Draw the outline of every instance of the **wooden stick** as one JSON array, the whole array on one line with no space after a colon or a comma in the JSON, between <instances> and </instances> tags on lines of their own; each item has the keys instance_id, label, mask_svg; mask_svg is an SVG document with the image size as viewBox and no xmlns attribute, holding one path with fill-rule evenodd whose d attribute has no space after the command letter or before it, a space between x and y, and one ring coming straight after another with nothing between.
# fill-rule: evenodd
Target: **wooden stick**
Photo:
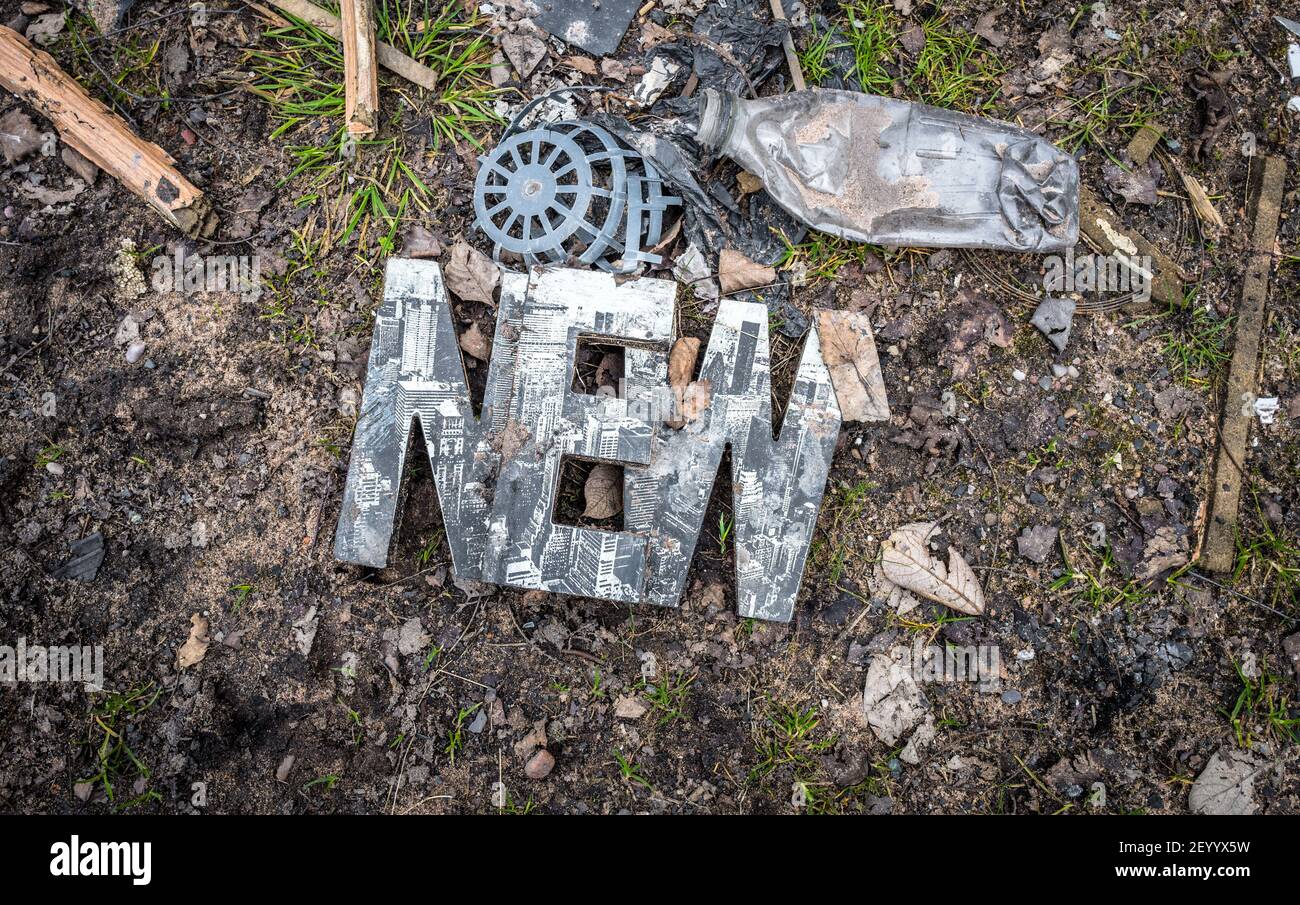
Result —
<instances>
[{"instance_id":1,"label":"wooden stick","mask_svg":"<svg viewBox=\"0 0 1300 905\"><path fill-rule=\"evenodd\" d=\"M405 79L430 91L437 89L439 76L435 71L413 59L391 45L377 40L375 47L377 63ZM337 40L341 40L342 30L340 18L305 0L270 0L276 7L308 23Z\"/></svg>"},{"instance_id":2,"label":"wooden stick","mask_svg":"<svg viewBox=\"0 0 1300 905\"><path fill-rule=\"evenodd\" d=\"M804 90L806 85L791 35L788 30L782 41L784 51L790 71L795 90ZM782 0L770 0L771 13L777 21L788 21L783 8Z\"/></svg>"},{"instance_id":3,"label":"wooden stick","mask_svg":"<svg viewBox=\"0 0 1300 905\"><path fill-rule=\"evenodd\" d=\"M342 41L345 69L345 114L349 135L371 135L377 130L379 106L374 9L371 0L341 0Z\"/></svg>"},{"instance_id":4,"label":"wooden stick","mask_svg":"<svg viewBox=\"0 0 1300 905\"><path fill-rule=\"evenodd\" d=\"M1154 272L1146 276L1150 284L1152 298L1169 305L1182 305L1184 301L1183 290L1184 275L1176 262L1140 234L1126 226L1115 212L1098 196L1085 186L1080 186L1080 229L1091 245L1106 255L1112 255L1121 261L1130 261L1142 257L1150 257ZM1122 310L1131 311L1146 308L1150 303L1133 301L1124 305Z\"/></svg>"},{"instance_id":5,"label":"wooden stick","mask_svg":"<svg viewBox=\"0 0 1300 905\"><path fill-rule=\"evenodd\" d=\"M0 83L52 122L66 144L140 196L175 226L191 237L211 236L218 223L204 194L176 171L172 157L160 147L139 137L101 102L93 98L46 53L32 46L25 38L8 28L0 25Z\"/></svg>"},{"instance_id":6,"label":"wooden stick","mask_svg":"<svg viewBox=\"0 0 1300 905\"><path fill-rule=\"evenodd\" d=\"M1255 416L1253 404L1269 279L1284 187L1285 160L1268 156L1264 161L1255 208L1241 303L1238 309L1234 345L1220 425L1218 453L1212 490L1213 497L1202 563L1209 571L1226 572L1233 570L1235 559L1239 501L1246 480L1245 465L1249 428Z\"/></svg>"}]
</instances>

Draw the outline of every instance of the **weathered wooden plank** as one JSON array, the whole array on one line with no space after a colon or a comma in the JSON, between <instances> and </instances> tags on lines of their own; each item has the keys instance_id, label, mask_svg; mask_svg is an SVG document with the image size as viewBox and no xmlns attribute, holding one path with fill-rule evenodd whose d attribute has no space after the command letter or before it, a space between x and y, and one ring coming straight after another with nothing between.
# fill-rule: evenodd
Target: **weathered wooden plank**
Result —
<instances>
[{"instance_id":1,"label":"weathered wooden plank","mask_svg":"<svg viewBox=\"0 0 1300 905\"><path fill-rule=\"evenodd\" d=\"M1284 186L1285 164L1283 158L1264 158L1255 205L1242 297L1237 313L1234 346L1221 417L1218 450L1204 553L1200 562L1210 571L1227 572L1233 568L1240 496L1248 476L1244 475L1249 428L1254 415L1253 404L1269 278Z\"/></svg>"},{"instance_id":2,"label":"weathered wooden plank","mask_svg":"<svg viewBox=\"0 0 1300 905\"><path fill-rule=\"evenodd\" d=\"M13 30L0 25L0 84L50 120L68 146L83 155L148 203L174 225L190 236L210 236L218 224L204 193L184 178L174 166L175 161L160 147L139 137L101 102L92 97L46 53L38 49Z\"/></svg>"}]
</instances>

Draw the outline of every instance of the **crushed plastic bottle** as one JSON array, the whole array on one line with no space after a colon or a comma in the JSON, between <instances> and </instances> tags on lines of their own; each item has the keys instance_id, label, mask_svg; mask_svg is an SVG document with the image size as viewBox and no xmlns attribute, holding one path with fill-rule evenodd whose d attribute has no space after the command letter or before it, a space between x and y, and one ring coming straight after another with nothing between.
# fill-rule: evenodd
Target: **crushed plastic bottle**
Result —
<instances>
[{"instance_id":1,"label":"crushed plastic bottle","mask_svg":"<svg viewBox=\"0 0 1300 905\"><path fill-rule=\"evenodd\" d=\"M752 101L706 88L700 99L697 139L711 153L726 155L760 179L777 204L814 229L855 241L891 246L954 247L1043 252L1061 251L1077 243L1079 219L1079 175L1076 160L1041 137L1010 124L915 103L850 91L810 89Z\"/></svg>"}]
</instances>

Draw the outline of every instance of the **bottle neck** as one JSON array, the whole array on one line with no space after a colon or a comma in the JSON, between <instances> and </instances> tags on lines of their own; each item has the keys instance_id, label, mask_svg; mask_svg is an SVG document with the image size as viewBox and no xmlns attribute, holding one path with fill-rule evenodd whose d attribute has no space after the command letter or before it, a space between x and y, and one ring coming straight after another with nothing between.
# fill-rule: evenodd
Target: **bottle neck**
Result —
<instances>
[{"instance_id":1,"label":"bottle neck","mask_svg":"<svg viewBox=\"0 0 1300 905\"><path fill-rule=\"evenodd\" d=\"M730 140L736 117L736 99L734 95L721 93L712 88L705 88L700 96L697 109L699 117L696 138L703 148L709 152L715 154L722 152Z\"/></svg>"}]
</instances>

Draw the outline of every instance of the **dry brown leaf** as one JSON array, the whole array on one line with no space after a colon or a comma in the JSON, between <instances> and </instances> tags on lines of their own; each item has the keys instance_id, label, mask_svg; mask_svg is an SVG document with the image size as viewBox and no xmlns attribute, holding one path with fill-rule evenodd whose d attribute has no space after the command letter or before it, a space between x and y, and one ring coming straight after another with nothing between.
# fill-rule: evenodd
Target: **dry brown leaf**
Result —
<instances>
[{"instance_id":1,"label":"dry brown leaf","mask_svg":"<svg viewBox=\"0 0 1300 905\"><path fill-rule=\"evenodd\" d=\"M569 67L590 76L594 76L598 73L596 61L577 55L565 57L562 62Z\"/></svg>"},{"instance_id":2,"label":"dry brown leaf","mask_svg":"<svg viewBox=\"0 0 1300 905\"><path fill-rule=\"evenodd\" d=\"M626 82L628 73L627 67L619 60L612 58L606 58L601 61L600 68L601 73L605 78L622 83Z\"/></svg>"},{"instance_id":3,"label":"dry brown leaf","mask_svg":"<svg viewBox=\"0 0 1300 905\"><path fill-rule=\"evenodd\" d=\"M764 184L760 178L746 171L741 170L737 175L737 181L741 195L757 192L764 188Z\"/></svg>"},{"instance_id":4,"label":"dry brown leaf","mask_svg":"<svg viewBox=\"0 0 1300 905\"><path fill-rule=\"evenodd\" d=\"M500 271L490 258L475 249L462 239L450 251L448 261L443 270L447 287L462 300L482 302L490 306L494 305L494 292L500 280Z\"/></svg>"},{"instance_id":5,"label":"dry brown leaf","mask_svg":"<svg viewBox=\"0 0 1300 905\"><path fill-rule=\"evenodd\" d=\"M583 515L588 518L597 519L611 518L623 510L622 475L620 469L612 465L597 463L589 474L584 487L584 494L586 505Z\"/></svg>"},{"instance_id":6,"label":"dry brown leaf","mask_svg":"<svg viewBox=\"0 0 1300 905\"><path fill-rule=\"evenodd\" d=\"M481 361L487 362L491 360L491 343L482 331L478 322L474 322L459 338L459 344L464 351L473 357Z\"/></svg>"},{"instance_id":7,"label":"dry brown leaf","mask_svg":"<svg viewBox=\"0 0 1300 905\"><path fill-rule=\"evenodd\" d=\"M770 285L776 282L776 272L772 267L755 263L742 253L734 249L724 249L719 256L719 280L723 294L727 294L753 288Z\"/></svg>"},{"instance_id":8,"label":"dry brown leaf","mask_svg":"<svg viewBox=\"0 0 1300 905\"><path fill-rule=\"evenodd\" d=\"M184 669L194 665L203 660L211 643L209 635L210 621L198 613L191 616L191 627L188 639L179 650L177 658L178 668Z\"/></svg>"},{"instance_id":9,"label":"dry brown leaf","mask_svg":"<svg viewBox=\"0 0 1300 905\"><path fill-rule=\"evenodd\" d=\"M930 553L926 543L937 527L936 522L907 524L893 532L882 546L882 567L885 577L896 585L960 612L977 616L983 613L986 605L982 590L972 570L955 548L950 546L947 567Z\"/></svg>"},{"instance_id":10,"label":"dry brown leaf","mask_svg":"<svg viewBox=\"0 0 1300 905\"><path fill-rule=\"evenodd\" d=\"M693 374L701 343L699 339L694 337L681 337L674 344L669 354L668 375L669 385L673 392L674 398L684 404L678 416L667 419L665 423L673 429L680 429L685 425L687 420L684 416L684 406Z\"/></svg>"},{"instance_id":11,"label":"dry brown leaf","mask_svg":"<svg viewBox=\"0 0 1300 905\"><path fill-rule=\"evenodd\" d=\"M818 329L823 357L830 375L844 421L887 421L890 415L886 391L868 316L859 312L820 310L818 314Z\"/></svg>"}]
</instances>

